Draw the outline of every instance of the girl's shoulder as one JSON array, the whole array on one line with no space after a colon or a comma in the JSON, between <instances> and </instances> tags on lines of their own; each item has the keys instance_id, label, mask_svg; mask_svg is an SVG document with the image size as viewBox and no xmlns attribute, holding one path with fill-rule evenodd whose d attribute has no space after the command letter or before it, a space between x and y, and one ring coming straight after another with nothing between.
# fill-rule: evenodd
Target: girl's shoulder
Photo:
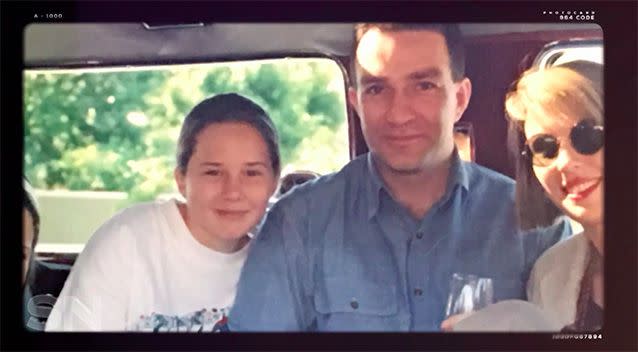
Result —
<instances>
[{"instance_id":1,"label":"girl's shoulder","mask_svg":"<svg viewBox=\"0 0 638 352\"><path fill-rule=\"evenodd\" d=\"M163 200L140 203L125 208L119 211L98 228L91 237L86 247L115 247L114 248L132 244L132 242L138 243L148 237L148 233L154 231L155 224L168 224L166 220L171 216L171 212L177 211L173 200Z\"/></svg>"}]
</instances>

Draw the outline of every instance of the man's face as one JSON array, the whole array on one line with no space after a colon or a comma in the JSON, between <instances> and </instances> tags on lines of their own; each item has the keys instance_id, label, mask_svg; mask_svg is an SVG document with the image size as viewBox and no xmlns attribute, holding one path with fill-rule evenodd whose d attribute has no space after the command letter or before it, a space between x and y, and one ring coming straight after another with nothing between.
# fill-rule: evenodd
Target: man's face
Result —
<instances>
[{"instance_id":1,"label":"man's face","mask_svg":"<svg viewBox=\"0 0 638 352\"><path fill-rule=\"evenodd\" d=\"M384 32L377 29L370 29L362 37L356 51L356 87L349 90L349 100L360 116L364 136L372 154L385 167L400 173L413 173L436 166L448 158L454 147L453 125L461 116L467 106L471 92L471 82L466 78L458 82L452 80L449 55L444 36L438 32L422 30L418 31L394 31Z\"/></svg>"}]
</instances>

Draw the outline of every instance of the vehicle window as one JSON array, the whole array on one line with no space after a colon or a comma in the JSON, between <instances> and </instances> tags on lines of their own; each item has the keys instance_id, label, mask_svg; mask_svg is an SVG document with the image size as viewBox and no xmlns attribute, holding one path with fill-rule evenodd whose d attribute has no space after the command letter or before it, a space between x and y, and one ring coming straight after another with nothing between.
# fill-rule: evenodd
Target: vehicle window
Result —
<instances>
[{"instance_id":1,"label":"vehicle window","mask_svg":"<svg viewBox=\"0 0 638 352\"><path fill-rule=\"evenodd\" d=\"M603 44L602 40L571 40L567 41L561 41L549 44L538 54L535 64L542 68L559 65L570 61L581 60L591 61L603 64Z\"/></svg>"},{"instance_id":2,"label":"vehicle window","mask_svg":"<svg viewBox=\"0 0 638 352\"><path fill-rule=\"evenodd\" d=\"M338 64L329 58L288 58L280 59L208 64L68 70L25 70L24 75L24 108L25 174L34 186L41 210L42 226L37 252L78 252L97 227L119 210L134 203L177 195L173 177L176 143L182 120L191 108L205 97L224 92L236 92L252 99L266 109L275 123L279 133L282 159L282 176L296 170L306 170L321 174L337 171L349 161L344 76Z\"/></svg>"}]
</instances>

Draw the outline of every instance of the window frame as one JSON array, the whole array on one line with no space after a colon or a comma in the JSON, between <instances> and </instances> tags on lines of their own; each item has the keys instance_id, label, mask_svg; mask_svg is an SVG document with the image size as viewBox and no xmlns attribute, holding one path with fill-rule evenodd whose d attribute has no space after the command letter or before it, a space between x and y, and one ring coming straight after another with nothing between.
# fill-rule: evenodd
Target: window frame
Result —
<instances>
[{"instance_id":1,"label":"window frame","mask_svg":"<svg viewBox=\"0 0 638 352\"><path fill-rule=\"evenodd\" d=\"M604 40L601 38L597 38L593 39L577 39L561 40L548 43L539 52L533 62L533 66L542 69L553 66L554 63L567 51L571 49L578 49L594 47L600 47L603 51L603 63L604 61Z\"/></svg>"}]
</instances>

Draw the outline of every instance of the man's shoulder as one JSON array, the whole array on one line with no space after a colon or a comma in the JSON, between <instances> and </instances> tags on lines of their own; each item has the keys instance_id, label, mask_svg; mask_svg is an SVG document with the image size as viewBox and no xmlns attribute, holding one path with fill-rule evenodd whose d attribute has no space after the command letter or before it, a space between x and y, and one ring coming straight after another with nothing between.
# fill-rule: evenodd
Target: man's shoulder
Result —
<instances>
[{"instance_id":1,"label":"man's shoulder","mask_svg":"<svg viewBox=\"0 0 638 352\"><path fill-rule=\"evenodd\" d=\"M475 163L464 162L468 175L470 183L478 183L495 187L514 188L516 182L511 178L503 174L496 171Z\"/></svg>"},{"instance_id":2,"label":"man's shoulder","mask_svg":"<svg viewBox=\"0 0 638 352\"><path fill-rule=\"evenodd\" d=\"M468 189L473 198L482 201L506 201L510 203L514 202L515 186L515 181L509 177L486 167L473 163L464 162L469 184Z\"/></svg>"}]
</instances>

